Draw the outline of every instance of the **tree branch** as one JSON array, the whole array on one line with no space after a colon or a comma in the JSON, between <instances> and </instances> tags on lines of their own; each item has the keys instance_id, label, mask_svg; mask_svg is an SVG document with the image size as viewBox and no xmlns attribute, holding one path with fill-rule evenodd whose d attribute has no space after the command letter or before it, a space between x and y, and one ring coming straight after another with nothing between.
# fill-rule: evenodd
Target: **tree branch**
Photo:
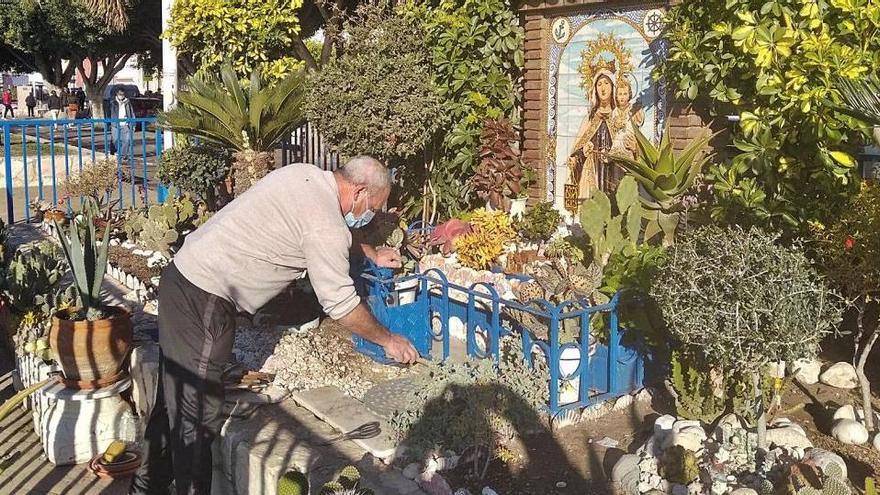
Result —
<instances>
[{"instance_id":1,"label":"tree branch","mask_svg":"<svg viewBox=\"0 0 880 495\"><path fill-rule=\"evenodd\" d=\"M298 36L293 39L294 49L299 57L306 65L307 69L315 71L319 69L318 63L312 55L308 48L300 37Z\"/></svg>"}]
</instances>

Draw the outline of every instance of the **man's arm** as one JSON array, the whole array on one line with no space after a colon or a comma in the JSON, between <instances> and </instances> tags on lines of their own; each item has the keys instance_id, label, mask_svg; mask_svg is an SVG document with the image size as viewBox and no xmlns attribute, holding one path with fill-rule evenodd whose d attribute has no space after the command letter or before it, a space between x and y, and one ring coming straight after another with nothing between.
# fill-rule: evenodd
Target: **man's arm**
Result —
<instances>
[{"instance_id":1,"label":"man's arm","mask_svg":"<svg viewBox=\"0 0 880 495\"><path fill-rule=\"evenodd\" d=\"M418 359L418 353L412 345L406 338L392 333L379 323L365 305L361 303L346 315L338 320L342 324L351 331L364 338L381 346L388 357L402 363L412 364Z\"/></svg>"}]
</instances>

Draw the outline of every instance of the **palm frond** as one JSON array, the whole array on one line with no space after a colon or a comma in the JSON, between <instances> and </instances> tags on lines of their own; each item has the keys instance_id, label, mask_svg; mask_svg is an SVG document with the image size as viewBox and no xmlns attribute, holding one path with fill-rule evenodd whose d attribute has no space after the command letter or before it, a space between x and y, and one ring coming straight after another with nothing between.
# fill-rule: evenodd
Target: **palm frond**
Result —
<instances>
[{"instance_id":1,"label":"palm frond","mask_svg":"<svg viewBox=\"0 0 880 495\"><path fill-rule=\"evenodd\" d=\"M131 5L130 0L84 0L85 7L89 12L103 20L115 31L120 32L126 29L129 25L129 20L128 10Z\"/></svg>"},{"instance_id":2,"label":"palm frond","mask_svg":"<svg viewBox=\"0 0 880 495\"><path fill-rule=\"evenodd\" d=\"M842 105L835 105L835 109L845 114L862 121L872 126L880 126L880 81L875 75L867 78L855 81L850 79L838 78L838 89L844 101Z\"/></svg>"}]
</instances>

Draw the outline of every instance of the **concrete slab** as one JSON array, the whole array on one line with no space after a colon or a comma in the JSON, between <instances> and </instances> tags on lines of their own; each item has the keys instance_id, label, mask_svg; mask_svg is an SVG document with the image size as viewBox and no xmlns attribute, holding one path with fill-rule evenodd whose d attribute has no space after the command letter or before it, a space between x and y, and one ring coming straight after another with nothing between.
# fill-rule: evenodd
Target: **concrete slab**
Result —
<instances>
[{"instance_id":1,"label":"concrete slab","mask_svg":"<svg viewBox=\"0 0 880 495\"><path fill-rule=\"evenodd\" d=\"M379 459L388 460L393 458L397 450L397 446L391 435L391 429L384 420L369 410L364 404L349 396L336 387L329 386L311 390L292 393L293 400L310 411L316 416L330 425L341 433L347 433L372 422L380 422L380 433L373 438L357 439L353 441Z\"/></svg>"},{"instance_id":2,"label":"concrete slab","mask_svg":"<svg viewBox=\"0 0 880 495\"><path fill-rule=\"evenodd\" d=\"M246 420L229 419L223 427L220 439L215 445L215 460L214 483L217 493L225 495L265 494L276 495L278 478L286 471L295 470L306 474L312 487L318 487L330 480L337 469L350 464L358 467L362 475L362 486L382 495L423 495L415 483L403 477L399 471L378 461L353 442L340 442L329 446L317 445L324 439L333 437L336 432L307 409L297 406L294 401L288 400L281 403L262 406Z\"/></svg>"}]
</instances>

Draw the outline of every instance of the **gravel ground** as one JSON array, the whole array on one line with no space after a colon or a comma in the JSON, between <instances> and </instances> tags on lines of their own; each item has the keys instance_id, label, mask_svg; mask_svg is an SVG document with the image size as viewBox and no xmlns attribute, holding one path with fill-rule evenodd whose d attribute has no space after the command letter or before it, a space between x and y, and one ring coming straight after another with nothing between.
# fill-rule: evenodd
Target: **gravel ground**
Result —
<instances>
[{"instance_id":1,"label":"gravel ground","mask_svg":"<svg viewBox=\"0 0 880 495\"><path fill-rule=\"evenodd\" d=\"M275 384L292 391L311 389L329 385L336 386L347 394L360 400L369 389L376 383L401 376L406 373L405 369L377 364L354 350L350 340L342 329L330 321L325 321L318 329L299 335L286 334L281 330L271 326L240 325L236 334L234 349L235 359L248 368L276 374Z\"/></svg>"}]
</instances>

